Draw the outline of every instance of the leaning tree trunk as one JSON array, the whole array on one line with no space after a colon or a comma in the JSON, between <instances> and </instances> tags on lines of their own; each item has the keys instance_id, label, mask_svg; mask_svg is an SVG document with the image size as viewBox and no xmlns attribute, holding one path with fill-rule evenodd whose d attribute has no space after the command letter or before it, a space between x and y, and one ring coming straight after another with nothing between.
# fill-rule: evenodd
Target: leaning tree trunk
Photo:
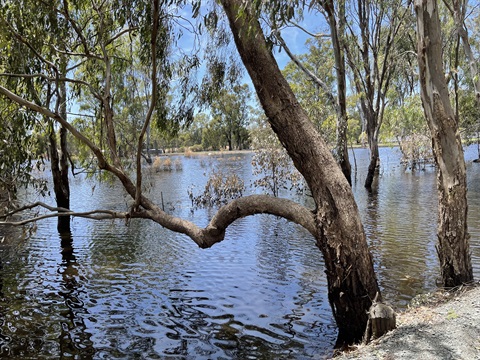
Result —
<instances>
[{"instance_id":1,"label":"leaning tree trunk","mask_svg":"<svg viewBox=\"0 0 480 360\"><path fill-rule=\"evenodd\" d=\"M365 330L368 318L367 312L378 289L374 271L372 258L368 248L366 238L357 207L350 187L329 149L308 118L296 99L267 45L258 20L246 3L241 0L221 0L222 4L228 17L238 51L249 73L270 124L292 159L296 167L303 175L311 190L317 207L315 211L316 227L316 243L324 255L328 287L328 297L339 331L337 346L360 341Z\"/></svg>"},{"instance_id":2,"label":"leaning tree trunk","mask_svg":"<svg viewBox=\"0 0 480 360\"><path fill-rule=\"evenodd\" d=\"M418 58L420 74L421 96L425 114L431 132L434 155L437 166L438 212L438 253L443 284L447 287L453 287L473 280L473 276L467 226L466 172L462 145L459 134L457 121L450 103L449 95L444 75L442 56L441 28L438 13L438 5L436 0L415 0L415 7L417 18L417 26Z\"/></svg>"}]
</instances>

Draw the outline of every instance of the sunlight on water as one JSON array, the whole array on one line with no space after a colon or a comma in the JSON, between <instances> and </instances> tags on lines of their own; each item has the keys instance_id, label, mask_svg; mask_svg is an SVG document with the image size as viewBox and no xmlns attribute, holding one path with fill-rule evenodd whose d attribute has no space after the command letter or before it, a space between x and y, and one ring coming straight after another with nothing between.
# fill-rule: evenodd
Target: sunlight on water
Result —
<instances>
[{"instance_id":1,"label":"sunlight on water","mask_svg":"<svg viewBox=\"0 0 480 360\"><path fill-rule=\"evenodd\" d=\"M186 237L166 230L150 221L111 221L97 222L74 218L71 235L59 238L54 219L39 222L31 237L18 229L7 235L1 251L0 334L0 357L15 359L37 358L50 359L67 358L90 359L212 359L221 358L244 359L315 358L330 353L337 333L328 302L322 256L308 232L283 220L264 215L239 220L227 230L226 240L210 249L202 250ZM407 171L398 165L398 151L384 147L381 151L382 169L377 191L368 194L363 187L368 152L363 149L356 150L357 161L360 165L354 190L374 258L378 277L385 296L394 306L401 309L417 294L435 289L438 267L435 250L436 204L435 173L433 169L417 172ZM249 154L231 156L226 155L216 158L182 158L183 170L146 174L147 191L158 204L163 199L166 211L204 226L213 213L210 209L192 212L187 190L193 183L200 192L209 169L216 166L238 174L248 186L253 180ZM73 207L80 211L98 208L128 210L129 200L118 184L97 183L77 177L72 182ZM475 275L479 277L480 239L480 164L471 164L472 155L466 152L469 181L469 219Z\"/></svg>"}]
</instances>

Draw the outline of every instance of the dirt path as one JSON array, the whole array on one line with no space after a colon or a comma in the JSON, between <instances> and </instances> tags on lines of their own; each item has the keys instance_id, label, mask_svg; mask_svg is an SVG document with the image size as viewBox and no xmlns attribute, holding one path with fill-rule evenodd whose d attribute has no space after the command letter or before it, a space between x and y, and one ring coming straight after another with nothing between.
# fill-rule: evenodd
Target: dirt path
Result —
<instances>
[{"instance_id":1,"label":"dirt path","mask_svg":"<svg viewBox=\"0 0 480 360\"><path fill-rule=\"evenodd\" d=\"M359 346L356 351L341 355L334 359L373 359L392 360L409 359L430 360L437 359L441 360L450 359L480 360L480 287L474 287L454 293L445 293L432 295L428 300L428 304L415 307L397 315L398 328L367 346Z\"/></svg>"}]
</instances>

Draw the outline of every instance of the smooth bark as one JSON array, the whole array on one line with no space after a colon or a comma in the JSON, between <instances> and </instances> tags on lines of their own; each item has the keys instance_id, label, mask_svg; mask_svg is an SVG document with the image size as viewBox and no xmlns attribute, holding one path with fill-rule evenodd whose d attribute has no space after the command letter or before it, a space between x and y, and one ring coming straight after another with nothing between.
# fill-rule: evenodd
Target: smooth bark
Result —
<instances>
[{"instance_id":1,"label":"smooth bark","mask_svg":"<svg viewBox=\"0 0 480 360\"><path fill-rule=\"evenodd\" d=\"M464 51L470 70L471 76L474 86L476 100L479 107L480 107L480 75L476 59L470 43L468 31L465 22L468 0L452 0L451 6L448 0L443 0L449 10L453 15L457 32L462 41Z\"/></svg>"},{"instance_id":2,"label":"smooth bark","mask_svg":"<svg viewBox=\"0 0 480 360\"><path fill-rule=\"evenodd\" d=\"M417 27L418 57L420 76L421 96L426 119L431 132L433 148L437 169L438 209L438 225L437 229L438 243L437 251L439 256L442 281L445 287L454 287L473 280L473 276L467 224L467 202L466 173L463 150L458 129L458 124L450 102L448 90L444 75L442 51L441 30L438 12L438 5L436 0L415 0L415 9L417 16Z\"/></svg>"},{"instance_id":3,"label":"smooth bark","mask_svg":"<svg viewBox=\"0 0 480 360\"><path fill-rule=\"evenodd\" d=\"M383 122L383 116L386 103L386 95L390 86L390 82L396 68L396 61L401 61L399 57L395 57L393 53L394 43L398 36L403 22L409 12L408 7L404 7L402 1L395 1L389 6L370 0L356 0L352 8L356 9L357 17L353 23L344 17L343 20L349 31L350 38L344 42L344 46L347 62L352 71L353 81L356 91L359 96L360 107L365 124L364 130L367 136L370 153L370 161L364 186L368 189L372 188L373 181L378 173L380 162L378 143L380 129Z\"/></svg>"}]
</instances>

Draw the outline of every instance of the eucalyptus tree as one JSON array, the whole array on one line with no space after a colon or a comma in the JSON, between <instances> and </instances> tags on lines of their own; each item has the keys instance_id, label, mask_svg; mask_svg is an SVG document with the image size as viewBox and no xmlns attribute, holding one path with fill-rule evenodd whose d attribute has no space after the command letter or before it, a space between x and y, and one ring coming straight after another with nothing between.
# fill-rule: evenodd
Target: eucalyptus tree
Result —
<instances>
[{"instance_id":1,"label":"eucalyptus tree","mask_svg":"<svg viewBox=\"0 0 480 360\"><path fill-rule=\"evenodd\" d=\"M466 22L467 18L467 12L469 8L468 0L444 0L443 2L453 17L457 34L461 40L467 62L470 69L470 73L475 92L475 96L479 107L480 107L480 74L478 66L478 58L476 58L474 48L472 47Z\"/></svg>"},{"instance_id":2,"label":"eucalyptus tree","mask_svg":"<svg viewBox=\"0 0 480 360\"><path fill-rule=\"evenodd\" d=\"M442 280L444 287L454 287L473 280L473 275L471 259L467 221L467 202L466 171L462 145L458 129L458 122L451 105L443 68L442 35L437 0L415 0L415 9L417 16L417 34L418 46L417 50L420 75L420 82L421 96L426 119L430 129L437 170L438 210L438 223L437 230L438 244L437 251L440 261L440 267Z\"/></svg>"},{"instance_id":3,"label":"eucalyptus tree","mask_svg":"<svg viewBox=\"0 0 480 360\"><path fill-rule=\"evenodd\" d=\"M76 215L97 219L151 219L167 229L187 235L201 248L206 248L224 240L227 227L238 218L261 213L273 214L290 220L302 226L312 235L323 254L325 262L329 301L339 329L338 345L360 341L367 324L367 311L379 290L365 234L351 188L328 147L298 102L278 67L266 40L259 21L261 2L246 2L242 0L221 0L238 51L251 78L270 125L308 185L315 203L315 208L311 209L290 200L264 195L253 195L239 198L220 208L204 229L192 222L170 215L148 198L142 190L142 170L141 153L147 128L154 116L169 121L165 110L166 94L174 73L183 76L188 69L171 67L174 39L178 37L172 23L180 20L175 14L183 2L153 0L149 2L129 0L119 1L78 1L70 3L66 0L60 4L47 2L41 4L51 7L65 19L70 36L63 52L68 58L69 71L62 80L72 85L74 92L87 92L99 105L94 108L100 113L105 149L97 138L93 138L65 118L58 107L37 104L33 99L18 95L15 88L0 87L0 94L29 110L52 119L89 148L94 155L100 170L108 172L117 178L134 201L129 209L123 212L101 209L85 213L65 212L59 215L59 208L50 208L53 212L42 216ZM142 51L137 54L148 66L151 86L148 109L137 137L136 170L134 176L125 170L119 155L115 105L114 58L122 56L117 51L119 42L133 34L141 38ZM178 101L181 117L191 117L188 101L196 93L183 91ZM212 12L203 19L218 19L220 12L214 3ZM189 79L179 82L183 90L189 90ZM201 3L193 3L194 15L198 15ZM282 3L280 10L290 13L292 8ZM33 0L23 5L29 7L37 5ZM54 84L56 79L42 74ZM189 68L197 64L194 56ZM222 33L223 38L228 40L228 33ZM17 222L21 224L33 219Z\"/></svg>"},{"instance_id":4,"label":"eucalyptus tree","mask_svg":"<svg viewBox=\"0 0 480 360\"><path fill-rule=\"evenodd\" d=\"M294 55L296 60L289 62L282 71L283 74L287 80L300 103L316 127L322 134L326 142L333 147L335 146L336 138L337 121L335 121L336 115L333 106L335 102L332 89L335 81L333 71L334 66L333 55L330 42L322 39L314 39L307 42L308 48L308 53L301 55ZM318 82L312 80L306 71L310 72L317 78L322 79L322 86L318 85ZM296 61L301 62L301 67L296 64Z\"/></svg>"},{"instance_id":5,"label":"eucalyptus tree","mask_svg":"<svg viewBox=\"0 0 480 360\"><path fill-rule=\"evenodd\" d=\"M360 0L347 2L344 22L346 27L346 39L344 43L347 62L351 70L354 88L360 98L360 106L365 125L370 152L370 161L365 182L365 188L371 188L380 163L378 144L379 134L386 104L386 95L390 87L397 65L405 60L395 51L395 44L399 38L408 34L410 15L409 0L393 0L385 1Z\"/></svg>"},{"instance_id":6,"label":"eucalyptus tree","mask_svg":"<svg viewBox=\"0 0 480 360\"><path fill-rule=\"evenodd\" d=\"M2 211L10 209L16 205L17 192L20 187L29 185L38 188L42 193L46 192L45 183L34 175L35 170L39 171L43 170L43 160L41 157L41 153L46 150L44 140L38 136L38 131L40 127L35 128L35 119L33 115L20 108L15 104L1 100L0 100L0 204Z\"/></svg>"}]
</instances>

